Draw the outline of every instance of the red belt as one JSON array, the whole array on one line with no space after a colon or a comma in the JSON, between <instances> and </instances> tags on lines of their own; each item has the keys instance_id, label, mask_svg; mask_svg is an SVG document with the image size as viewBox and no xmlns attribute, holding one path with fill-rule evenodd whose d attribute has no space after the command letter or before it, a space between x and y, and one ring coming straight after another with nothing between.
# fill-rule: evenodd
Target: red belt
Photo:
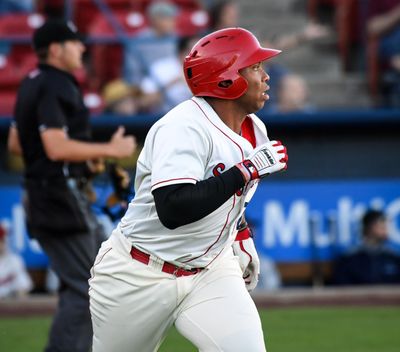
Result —
<instances>
[{"instance_id":1,"label":"red belt","mask_svg":"<svg viewBox=\"0 0 400 352\"><path fill-rule=\"evenodd\" d=\"M194 275L202 271L202 268L197 268L189 270L186 270L180 267L179 267L167 262L164 262L161 271L166 273L171 274L177 277ZM132 258L138 261L147 265L149 264L150 260L150 255L141 251L138 249L134 247L133 246L130 252Z\"/></svg>"}]
</instances>

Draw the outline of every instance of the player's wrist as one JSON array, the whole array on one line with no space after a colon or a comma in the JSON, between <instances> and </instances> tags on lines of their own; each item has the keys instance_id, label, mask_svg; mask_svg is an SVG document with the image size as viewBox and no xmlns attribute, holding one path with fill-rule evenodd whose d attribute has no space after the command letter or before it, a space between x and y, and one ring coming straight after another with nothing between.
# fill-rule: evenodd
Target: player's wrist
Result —
<instances>
[{"instance_id":1,"label":"player's wrist","mask_svg":"<svg viewBox=\"0 0 400 352\"><path fill-rule=\"evenodd\" d=\"M256 167L254 165L250 160L243 160L242 162L235 165L241 172L245 182L247 183L252 180L257 179L259 178L259 174Z\"/></svg>"}]
</instances>

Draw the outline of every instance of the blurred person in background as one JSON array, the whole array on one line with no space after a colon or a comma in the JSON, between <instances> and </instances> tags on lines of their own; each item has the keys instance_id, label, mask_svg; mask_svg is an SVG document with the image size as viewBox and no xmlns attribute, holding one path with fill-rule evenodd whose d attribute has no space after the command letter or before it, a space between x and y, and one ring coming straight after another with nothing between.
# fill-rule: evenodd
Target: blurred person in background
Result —
<instances>
[{"instance_id":1,"label":"blurred person in background","mask_svg":"<svg viewBox=\"0 0 400 352\"><path fill-rule=\"evenodd\" d=\"M139 89L128 84L121 79L117 79L107 83L104 87L102 93L102 97L105 105L104 110L105 113L110 113L118 115L127 116L133 116L139 111L140 107L140 99L141 93Z\"/></svg>"},{"instance_id":2,"label":"blurred person in background","mask_svg":"<svg viewBox=\"0 0 400 352\"><path fill-rule=\"evenodd\" d=\"M271 75L270 92L269 90L270 99L269 103L265 106L264 110L270 112L309 112L313 110L310 100L307 82L304 77L299 74L293 72L284 65L273 62L267 62L266 70ZM275 47L281 50L285 51L296 48L300 45L325 37L329 34L328 28L317 23L310 22L300 31L293 33L282 34L271 39L264 39L263 44L265 46Z\"/></svg>"},{"instance_id":3,"label":"blurred person in background","mask_svg":"<svg viewBox=\"0 0 400 352\"><path fill-rule=\"evenodd\" d=\"M81 89L71 72L82 67L82 55L85 49L81 37L72 23L56 19L50 19L33 34L33 46L39 61L38 68L28 74L20 85L16 102L14 121L9 130L8 148L13 153L22 154L25 166L24 175L24 194L23 199L29 235L36 239L49 258L51 266L60 280L58 307L53 320L46 352L88 352L92 338L92 328L89 311L88 280L90 276L89 272L100 244L106 237L103 229L91 207L89 178L96 172L97 161L103 158L123 158L131 155L135 148L135 141L133 136L124 136L124 130L121 126L112 136L110 142L92 143L88 109L84 105Z\"/></svg>"},{"instance_id":4,"label":"blurred person in background","mask_svg":"<svg viewBox=\"0 0 400 352\"><path fill-rule=\"evenodd\" d=\"M140 87L143 94L141 101L142 110L163 113L164 113L183 101L189 99L192 95L186 83L182 68L182 64L185 57L198 39L197 37L181 37L178 41L178 45L177 52L173 56L161 58L153 63L149 69L149 73L142 82Z\"/></svg>"},{"instance_id":5,"label":"blurred person in background","mask_svg":"<svg viewBox=\"0 0 400 352\"><path fill-rule=\"evenodd\" d=\"M369 36L373 36L379 38L379 45L378 52L380 63L380 68L382 71L382 84L383 102L384 106L400 108L400 4L399 0L385 0L375 1L369 0L367 8L367 31Z\"/></svg>"},{"instance_id":6,"label":"blurred person in background","mask_svg":"<svg viewBox=\"0 0 400 352\"><path fill-rule=\"evenodd\" d=\"M310 112L314 110L314 109L309 102L309 95L308 88L306 82L303 77L297 74L291 73L287 73L281 77L278 85L277 98L276 102L269 111L274 112L286 113L293 112Z\"/></svg>"},{"instance_id":7,"label":"blurred person in background","mask_svg":"<svg viewBox=\"0 0 400 352\"><path fill-rule=\"evenodd\" d=\"M124 48L123 71L123 79L129 84L138 87L146 74L149 72L150 65L161 58L166 57L174 56L176 52L177 39L175 27L178 8L172 2L166 1L153 1L147 8L147 16L149 23L149 27L144 29L135 36L127 41Z\"/></svg>"},{"instance_id":8,"label":"blurred person in background","mask_svg":"<svg viewBox=\"0 0 400 352\"><path fill-rule=\"evenodd\" d=\"M20 298L26 296L33 287L33 283L26 269L23 259L18 255L10 251L7 245L7 228L0 222L0 299L10 297L15 297Z\"/></svg>"},{"instance_id":9,"label":"blurred person in background","mask_svg":"<svg viewBox=\"0 0 400 352\"><path fill-rule=\"evenodd\" d=\"M233 27L237 27L239 23L239 16L240 8L238 3L234 0L224 0L220 1L216 1L211 5L209 9L210 23L210 32L221 29Z\"/></svg>"},{"instance_id":10,"label":"blurred person in background","mask_svg":"<svg viewBox=\"0 0 400 352\"><path fill-rule=\"evenodd\" d=\"M362 232L361 244L356 248L338 257L334 263L333 280L334 284L343 285L374 284L400 284L400 256L389 249L386 245L388 238L388 232L387 219L385 215L382 211L374 210L368 210L364 215L361 222Z\"/></svg>"}]
</instances>

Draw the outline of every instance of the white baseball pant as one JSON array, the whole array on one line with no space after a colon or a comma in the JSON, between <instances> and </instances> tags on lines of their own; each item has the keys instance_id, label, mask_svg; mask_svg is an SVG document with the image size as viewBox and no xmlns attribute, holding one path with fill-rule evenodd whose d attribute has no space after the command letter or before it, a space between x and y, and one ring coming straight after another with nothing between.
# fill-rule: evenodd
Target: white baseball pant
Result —
<instances>
[{"instance_id":1,"label":"white baseball pant","mask_svg":"<svg viewBox=\"0 0 400 352\"><path fill-rule=\"evenodd\" d=\"M93 342L93 352L148 352L157 351L172 324L176 326L177 330L201 351L248 352L266 352L261 323L256 307L245 286L237 259L233 254L226 255L213 263L212 267L195 275L178 277L163 272L159 269L132 259L130 253L131 243L116 229L108 240L104 242L97 256L89 283L90 305L94 333Z\"/></svg>"}]
</instances>

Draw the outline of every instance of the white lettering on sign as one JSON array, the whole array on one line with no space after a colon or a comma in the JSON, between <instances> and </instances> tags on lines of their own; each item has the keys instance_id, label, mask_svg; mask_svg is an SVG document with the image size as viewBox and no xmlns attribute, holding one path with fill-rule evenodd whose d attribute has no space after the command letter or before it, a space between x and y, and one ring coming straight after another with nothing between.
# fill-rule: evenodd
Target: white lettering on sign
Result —
<instances>
[{"instance_id":1,"label":"white lettering on sign","mask_svg":"<svg viewBox=\"0 0 400 352\"><path fill-rule=\"evenodd\" d=\"M288 209L280 202L275 200L266 202L264 208L263 219L263 243L265 247L272 248L278 245L285 247L297 246L305 248L312 244L319 248L326 248L333 244L346 247L355 243L360 233L360 220L367 208L384 209L388 217L388 227L390 240L396 244L400 244L400 229L399 225L400 205L400 197L385 205L383 199L379 198L373 198L368 204L362 203L354 203L350 197L345 196L338 199L336 209L328 210L324 212L310 209L310 205L307 201L302 199L293 201L290 205Z\"/></svg>"},{"instance_id":2,"label":"white lettering on sign","mask_svg":"<svg viewBox=\"0 0 400 352\"><path fill-rule=\"evenodd\" d=\"M296 200L290 207L287 218L285 218L285 212L282 204L276 201L270 201L266 203L264 210L264 235L263 237L265 246L272 247L276 245L276 242L280 242L284 246L290 247L297 240L299 245L305 247L309 245L309 211L307 202L302 200Z\"/></svg>"}]
</instances>

